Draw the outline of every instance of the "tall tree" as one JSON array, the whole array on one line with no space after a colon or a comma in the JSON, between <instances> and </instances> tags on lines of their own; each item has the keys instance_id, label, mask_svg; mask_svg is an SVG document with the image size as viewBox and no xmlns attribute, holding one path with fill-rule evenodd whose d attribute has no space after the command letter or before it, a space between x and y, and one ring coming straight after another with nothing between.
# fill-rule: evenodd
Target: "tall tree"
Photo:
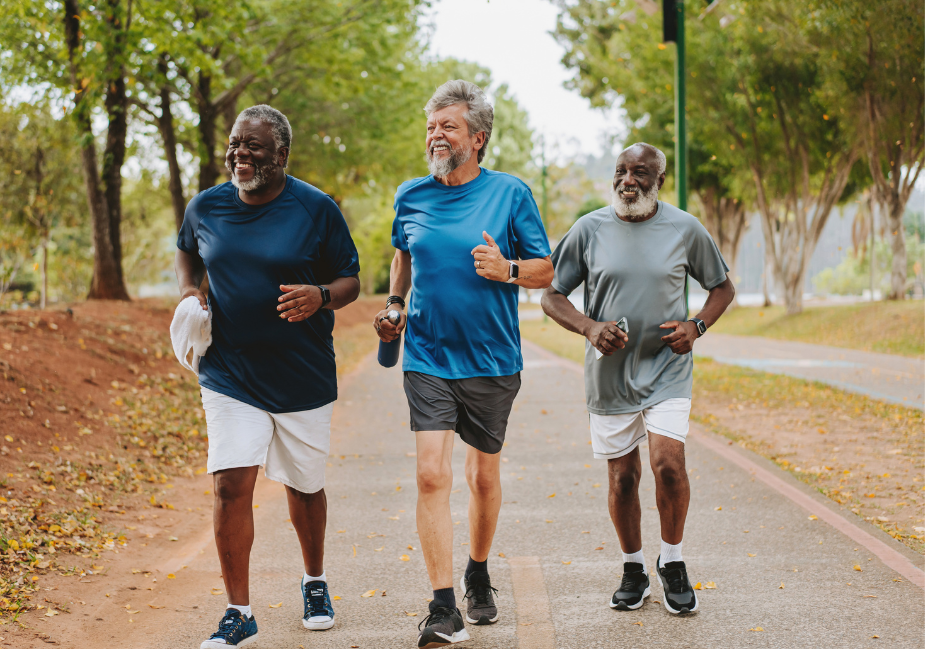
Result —
<instances>
[{"instance_id":1,"label":"tall tree","mask_svg":"<svg viewBox=\"0 0 925 649\"><path fill-rule=\"evenodd\" d=\"M922 25L925 20L925 9L920 1L892 0L875 3L858 0L814 0L810 4L815 20L809 21L808 28L823 54L821 58L829 73L833 91L853 99L876 197L887 219L892 251L890 299L903 299L906 292L907 272L905 233L903 218L907 204L925 163L925 58L922 46Z\"/></svg>"}]
</instances>

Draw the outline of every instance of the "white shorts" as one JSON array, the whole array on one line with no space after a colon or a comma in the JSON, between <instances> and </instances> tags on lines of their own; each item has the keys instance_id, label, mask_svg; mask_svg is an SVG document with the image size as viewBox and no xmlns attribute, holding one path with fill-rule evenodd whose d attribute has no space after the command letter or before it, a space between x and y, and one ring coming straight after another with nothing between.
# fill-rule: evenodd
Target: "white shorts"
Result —
<instances>
[{"instance_id":1,"label":"white shorts","mask_svg":"<svg viewBox=\"0 0 925 649\"><path fill-rule=\"evenodd\" d=\"M689 430L689 419L691 407L691 398L670 398L638 412L613 415L590 414L590 426L593 455L598 459L612 459L621 457L633 451L646 436L646 430L684 443Z\"/></svg>"},{"instance_id":2,"label":"white shorts","mask_svg":"<svg viewBox=\"0 0 925 649\"><path fill-rule=\"evenodd\" d=\"M253 466L264 466L266 477L289 486L302 493L315 493L324 487L325 466L330 449L330 431L333 403L315 409L289 413L270 413L204 387L200 387L206 418L209 444L207 470L210 474L226 469Z\"/></svg>"}]
</instances>

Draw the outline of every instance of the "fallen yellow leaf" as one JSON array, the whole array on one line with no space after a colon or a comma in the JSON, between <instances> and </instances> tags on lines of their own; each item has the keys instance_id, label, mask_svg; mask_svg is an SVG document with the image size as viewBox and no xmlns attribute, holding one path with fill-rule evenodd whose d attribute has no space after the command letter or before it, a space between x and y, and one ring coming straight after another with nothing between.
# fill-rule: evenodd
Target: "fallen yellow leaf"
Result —
<instances>
[{"instance_id":1,"label":"fallen yellow leaf","mask_svg":"<svg viewBox=\"0 0 925 649\"><path fill-rule=\"evenodd\" d=\"M713 509L716 511L721 511L722 509L722 507L720 506L718 506Z\"/></svg>"},{"instance_id":2,"label":"fallen yellow leaf","mask_svg":"<svg viewBox=\"0 0 925 649\"><path fill-rule=\"evenodd\" d=\"M556 493L554 493L550 495L549 494L548 498L554 498L556 495Z\"/></svg>"},{"instance_id":3,"label":"fallen yellow leaf","mask_svg":"<svg viewBox=\"0 0 925 649\"><path fill-rule=\"evenodd\" d=\"M218 595L222 595L224 590L216 588L212 588L210 592L211 592L211 594L216 596Z\"/></svg>"},{"instance_id":4,"label":"fallen yellow leaf","mask_svg":"<svg viewBox=\"0 0 925 649\"><path fill-rule=\"evenodd\" d=\"M863 571L860 565L857 564L853 566L853 569L856 571L861 572Z\"/></svg>"},{"instance_id":5,"label":"fallen yellow leaf","mask_svg":"<svg viewBox=\"0 0 925 649\"><path fill-rule=\"evenodd\" d=\"M643 622L641 621L636 621L638 622L634 622L633 625L642 626L643 626Z\"/></svg>"},{"instance_id":6,"label":"fallen yellow leaf","mask_svg":"<svg viewBox=\"0 0 925 649\"><path fill-rule=\"evenodd\" d=\"M52 617L58 615L58 612L53 610L49 610L45 615L47 617Z\"/></svg>"},{"instance_id":7,"label":"fallen yellow leaf","mask_svg":"<svg viewBox=\"0 0 925 649\"><path fill-rule=\"evenodd\" d=\"M716 589L716 585L714 581L710 581L703 587L706 589Z\"/></svg>"},{"instance_id":8,"label":"fallen yellow leaf","mask_svg":"<svg viewBox=\"0 0 925 649\"><path fill-rule=\"evenodd\" d=\"M339 596L333 596L332 600L341 600L341 597Z\"/></svg>"},{"instance_id":9,"label":"fallen yellow leaf","mask_svg":"<svg viewBox=\"0 0 925 649\"><path fill-rule=\"evenodd\" d=\"M153 609L162 609L166 607L164 606L158 605L148 604L149 607Z\"/></svg>"},{"instance_id":10,"label":"fallen yellow leaf","mask_svg":"<svg viewBox=\"0 0 925 649\"><path fill-rule=\"evenodd\" d=\"M504 558L505 558L506 555L503 552L499 552L498 555L499 557Z\"/></svg>"},{"instance_id":11,"label":"fallen yellow leaf","mask_svg":"<svg viewBox=\"0 0 925 649\"><path fill-rule=\"evenodd\" d=\"M361 597L367 598L372 597L375 595L377 589L372 589L362 594Z\"/></svg>"},{"instance_id":12,"label":"fallen yellow leaf","mask_svg":"<svg viewBox=\"0 0 925 649\"><path fill-rule=\"evenodd\" d=\"M693 587L694 590L703 590L703 587L701 582L697 582Z\"/></svg>"},{"instance_id":13,"label":"fallen yellow leaf","mask_svg":"<svg viewBox=\"0 0 925 649\"><path fill-rule=\"evenodd\" d=\"M411 545L408 545L407 548L408 549L413 551L417 549Z\"/></svg>"},{"instance_id":14,"label":"fallen yellow leaf","mask_svg":"<svg viewBox=\"0 0 925 649\"><path fill-rule=\"evenodd\" d=\"M269 608L280 608L283 604L283 602L281 602L275 605L271 604L270 603Z\"/></svg>"},{"instance_id":15,"label":"fallen yellow leaf","mask_svg":"<svg viewBox=\"0 0 925 649\"><path fill-rule=\"evenodd\" d=\"M571 563L571 561L562 561L562 564L565 565L570 565Z\"/></svg>"},{"instance_id":16,"label":"fallen yellow leaf","mask_svg":"<svg viewBox=\"0 0 925 649\"><path fill-rule=\"evenodd\" d=\"M176 577L177 576L173 573L171 573L167 575L168 580L169 579L175 579Z\"/></svg>"},{"instance_id":17,"label":"fallen yellow leaf","mask_svg":"<svg viewBox=\"0 0 925 649\"><path fill-rule=\"evenodd\" d=\"M405 554L402 554L400 558L401 561L409 561L410 559L409 555Z\"/></svg>"},{"instance_id":18,"label":"fallen yellow leaf","mask_svg":"<svg viewBox=\"0 0 925 649\"><path fill-rule=\"evenodd\" d=\"M818 517L815 515L811 515L807 518L810 520L818 520Z\"/></svg>"},{"instance_id":19,"label":"fallen yellow leaf","mask_svg":"<svg viewBox=\"0 0 925 649\"><path fill-rule=\"evenodd\" d=\"M784 582L780 582L782 583L780 584L779 589L784 589L785 587Z\"/></svg>"},{"instance_id":20,"label":"fallen yellow leaf","mask_svg":"<svg viewBox=\"0 0 925 649\"><path fill-rule=\"evenodd\" d=\"M757 555L752 553L747 553L749 557L754 557Z\"/></svg>"},{"instance_id":21,"label":"fallen yellow leaf","mask_svg":"<svg viewBox=\"0 0 925 649\"><path fill-rule=\"evenodd\" d=\"M758 632L762 632L765 630L761 627L759 626L748 630Z\"/></svg>"}]
</instances>

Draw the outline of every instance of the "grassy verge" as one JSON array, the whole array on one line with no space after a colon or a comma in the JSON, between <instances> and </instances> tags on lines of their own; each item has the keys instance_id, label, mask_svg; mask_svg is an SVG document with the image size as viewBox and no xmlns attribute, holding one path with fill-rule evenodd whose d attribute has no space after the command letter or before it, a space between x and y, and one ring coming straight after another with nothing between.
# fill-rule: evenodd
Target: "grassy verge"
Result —
<instances>
[{"instance_id":1,"label":"grassy verge","mask_svg":"<svg viewBox=\"0 0 925 649\"><path fill-rule=\"evenodd\" d=\"M783 469L920 553L925 553L925 418L921 411L885 403L819 383L698 359L695 365L692 420L775 462ZM529 321L521 323L522 337L575 362L584 362L584 339L549 322Z\"/></svg>"},{"instance_id":2,"label":"grassy verge","mask_svg":"<svg viewBox=\"0 0 925 649\"><path fill-rule=\"evenodd\" d=\"M713 332L766 337L835 346L875 352L896 354L922 358L925 354L925 305L920 301L865 303L840 306L812 307L795 316L787 316L783 307L741 307L727 312L712 328Z\"/></svg>"}]
</instances>

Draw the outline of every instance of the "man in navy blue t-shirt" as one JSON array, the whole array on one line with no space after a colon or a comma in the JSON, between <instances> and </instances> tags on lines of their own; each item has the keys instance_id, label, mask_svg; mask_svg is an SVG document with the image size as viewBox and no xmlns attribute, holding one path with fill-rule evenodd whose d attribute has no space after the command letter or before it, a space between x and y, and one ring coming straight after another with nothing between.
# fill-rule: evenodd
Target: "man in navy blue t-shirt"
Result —
<instances>
[{"instance_id":1,"label":"man in navy blue t-shirt","mask_svg":"<svg viewBox=\"0 0 925 649\"><path fill-rule=\"evenodd\" d=\"M512 403L519 389L522 361L517 307L519 287L546 288L553 278L549 243L530 188L513 176L480 168L492 130L493 110L479 86L459 79L440 86L425 108L427 115L426 157L432 175L404 182L396 192L392 242L395 248L387 309L404 306L404 298L411 288L407 317L394 326L380 312L373 323L383 341L392 341L405 329L404 383L411 413L411 429L416 432L418 497L417 512L418 532L434 594L417 646L440 646L469 639L455 600L452 571L453 535L449 498L452 486L451 459L455 433L466 443L466 476L470 489L470 558L460 585L467 603L466 620L472 624L492 624L499 618L486 565L501 505L500 456Z\"/></svg>"},{"instance_id":2,"label":"man in navy blue t-shirt","mask_svg":"<svg viewBox=\"0 0 925 649\"><path fill-rule=\"evenodd\" d=\"M332 334L334 311L354 301L359 294L358 255L343 216L332 199L314 187L285 174L291 143L291 128L284 114L263 104L241 112L232 130L225 162L233 180L202 192L189 202L177 242L176 268L182 299L195 298L212 313L212 342L199 364L199 378L208 429L208 472L214 476L215 537L229 604L216 632L201 645L202 649L225 649L255 640L258 630L249 605L248 578L249 555L254 535L252 496L259 466L264 465L267 477L286 485L291 520L301 544L304 564L301 590L305 605L303 623L307 629L325 629L333 626L333 613L323 565L326 506L323 472L330 445L330 419L337 392ZM208 300L199 288L208 274Z\"/></svg>"}]
</instances>

